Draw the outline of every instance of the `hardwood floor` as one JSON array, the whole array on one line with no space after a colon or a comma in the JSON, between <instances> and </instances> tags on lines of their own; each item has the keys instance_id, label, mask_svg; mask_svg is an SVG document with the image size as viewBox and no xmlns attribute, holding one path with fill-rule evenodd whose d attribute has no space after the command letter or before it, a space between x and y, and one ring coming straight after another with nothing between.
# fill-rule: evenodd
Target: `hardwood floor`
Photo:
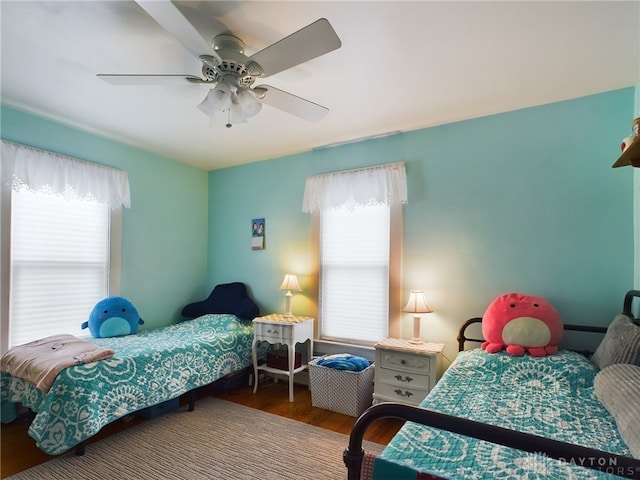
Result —
<instances>
[{"instance_id":1,"label":"hardwood floor","mask_svg":"<svg viewBox=\"0 0 640 480\"><path fill-rule=\"evenodd\" d=\"M214 395L219 398L323 428L348 435L355 420L353 417L318 408L312 406L310 393L307 387L295 385L295 403L288 402L288 392L286 383L268 383L260 385L257 393L253 394L251 387L246 386L224 390L214 386L201 388L197 393L197 398ZM0 478L4 478L53 458L40 450L27 432L29 420L24 416L10 424L2 424L0 428ZM368 429L365 439L377 443L386 445L402 424L400 420L386 419L375 423ZM107 425L95 436L87 442L89 451L91 442L102 439L146 420L132 415ZM186 395L181 398L181 404L186 404L188 400Z\"/></svg>"}]
</instances>

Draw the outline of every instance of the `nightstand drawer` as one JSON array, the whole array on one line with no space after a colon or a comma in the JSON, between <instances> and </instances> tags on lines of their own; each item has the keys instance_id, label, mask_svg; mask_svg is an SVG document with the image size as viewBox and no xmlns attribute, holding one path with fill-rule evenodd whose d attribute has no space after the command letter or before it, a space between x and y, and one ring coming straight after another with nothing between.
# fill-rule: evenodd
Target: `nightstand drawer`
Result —
<instances>
[{"instance_id":1,"label":"nightstand drawer","mask_svg":"<svg viewBox=\"0 0 640 480\"><path fill-rule=\"evenodd\" d=\"M428 391L424 389L412 388L405 386L399 386L376 382L375 385L375 392L374 397L381 400L394 401L408 403L416 405L420 403L427 395Z\"/></svg>"},{"instance_id":2,"label":"nightstand drawer","mask_svg":"<svg viewBox=\"0 0 640 480\"><path fill-rule=\"evenodd\" d=\"M283 343L287 340L291 339L293 335L293 329L292 325L281 325L270 323L262 323L254 322L254 331L257 339L269 341L272 343Z\"/></svg>"},{"instance_id":3,"label":"nightstand drawer","mask_svg":"<svg viewBox=\"0 0 640 480\"><path fill-rule=\"evenodd\" d=\"M415 355L403 352L388 350L381 350L380 357L379 368L387 368L401 371L422 373L430 371L430 364L432 360L430 356L419 355Z\"/></svg>"},{"instance_id":4,"label":"nightstand drawer","mask_svg":"<svg viewBox=\"0 0 640 480\"><path fill-rule=\"evenodd\" d=\"M377 381L402 387L418 388L428 390L430 389L430 379L428 375L423 375L396 370L391 370L384 368L378 368L376 372L380 375L377 376Z\"/></svg>"}]
</instances>

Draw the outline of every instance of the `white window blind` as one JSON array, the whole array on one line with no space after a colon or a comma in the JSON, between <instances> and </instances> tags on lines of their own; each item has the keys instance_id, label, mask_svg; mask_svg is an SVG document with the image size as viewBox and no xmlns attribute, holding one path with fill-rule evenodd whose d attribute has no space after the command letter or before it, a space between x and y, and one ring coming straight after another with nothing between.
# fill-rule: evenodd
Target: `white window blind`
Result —
<instances>
[{"instance_id":1,"label":"white window blind","mask_svg":"<svg viewBox=\"0 0 640 480\"><path fill-rule=\"evenodd\" d=\"M376 342L386 337L388 332L389 252L389 232L390 208L386 204L375 206L359 206L326 210L321 213L320 236L321 267L320 272L320 337L324 339L368 344Z\"/></svg>"},{"instance_id":2,"label":"white window blind","mask_svg":"<svg viewBox=\"0 0 640 480\"><path fill-rule=\"evenodd\" d=\"M110 210L108 205L78 200L69 201L57 196L23 190L12 193L11 269L9 347L54 334L67 333L80 336L87 334L79 327L86 320L94 304L108 295L109 275L109 240Z\"/></svg>"}]
</instances>

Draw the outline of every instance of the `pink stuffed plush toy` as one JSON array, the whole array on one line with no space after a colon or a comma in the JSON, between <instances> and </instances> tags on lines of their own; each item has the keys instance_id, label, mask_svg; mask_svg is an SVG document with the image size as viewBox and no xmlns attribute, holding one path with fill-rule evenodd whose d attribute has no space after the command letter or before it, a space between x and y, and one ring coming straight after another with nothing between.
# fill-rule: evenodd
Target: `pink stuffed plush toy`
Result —
<instances>
[{"instance_id":1,"label":"pink stuffed plush toy","mask_svg":"<svg viewBox=\"0 0 640 480\"><path fill-rule=\"evenodd\" d=\"M559 343L563 334L563 324L559 314L553 306L543 298L519 293L508 293L497 298L489 305L482 319L482 332L486 341L480 346L489 353L496 353L506 348L506 352L513 356L521 356L526 352L535 357L541 357L557 353Z\"/></svg>"}]
</instances>

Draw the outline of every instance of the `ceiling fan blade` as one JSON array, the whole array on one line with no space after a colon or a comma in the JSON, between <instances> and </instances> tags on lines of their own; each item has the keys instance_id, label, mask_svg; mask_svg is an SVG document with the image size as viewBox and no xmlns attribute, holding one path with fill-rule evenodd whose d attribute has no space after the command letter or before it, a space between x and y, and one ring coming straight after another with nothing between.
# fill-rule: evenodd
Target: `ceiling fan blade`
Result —
<instances>
[{"instance_id":1,"label":"ceiling fan blade","mask_svg":"<svg viewBox=\"0 0 640 480\"><path fill-rule=\"evenodd\" d=\"M136 3L142 8L166 30L171 34L189 51L197 58L204 54L211 55L219 62L221 62L219 55L214 51L212 46L207 42L179 10L168 0L136 0Z\"/></svg>"},{"instance_id":2,"label":"ceiling fan blade","mask_svg":"<svg viewBox=\"0 0 640 480\"><path fill-rule=\"evenodd\" d=\"M267 91L261 101L270 106L303 119L314 123L318 122L328 113L329 109L325 107L299 97L292 94L268 85L260 85L255 88L265 88Z\"/></svg>"},{"instance_id":3,"label":"ceiling fan blade","mask_svg":"<svg viewBox=\"0 0 640 480\"><path fill-rule=\"evenodd\" d=\"M324 17L254 54L247 60L248 65L252 61L260 65L264 72L261 76L266 77L280 72L325 54L340 47L341 42L330 23Z\"/></svg>"},{"instance_id":4,"label":"ceiling fan blade","mask_svg":"<svg viewBox=\"0 0 640 480\"><path fill-rule=\"evenodd\" d=\"M97 77L108 83L115 85L128 85L132 86L141 85L180 85L203 84L210 84L214 83L200 78L189 75L172 75L134 74L97 74Z\"/></svg>"}]
</instances>

